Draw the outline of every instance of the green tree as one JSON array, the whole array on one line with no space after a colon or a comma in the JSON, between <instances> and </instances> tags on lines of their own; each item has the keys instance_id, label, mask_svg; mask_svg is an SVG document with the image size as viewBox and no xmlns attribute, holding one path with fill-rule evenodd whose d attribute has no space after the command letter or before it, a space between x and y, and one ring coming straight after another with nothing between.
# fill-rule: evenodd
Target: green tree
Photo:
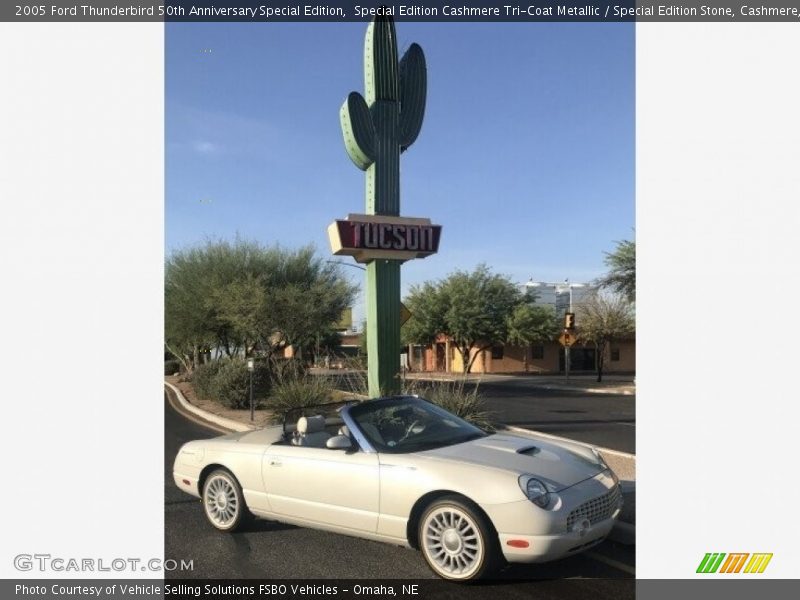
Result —
<instances>
[{"instance_id":1,"label":"green tree","mask_svg":"<svg viewBox=\"0 0 800 600\"><path fill-rule=\"evenodd\" d=\"M412 343L429 344L434 342L439 334L444 331L447 306L446 298L441 291L442 282L426 282L412 287L409 295L403 302L412 314L411 318L401 329L402 344Z\"/></svg>"},{"instance_id":2,"label":"green tree","mask_svg":"<svg viewBox=\"0 0 800 600\"><path fill-rule=\"evenodd\" d=\"M595 345L597 358L597 382L602 381L604 365L611 343L618 340L624 339L634 334L635 330L635 318L633 306L623 295L606 293L597 290L592 293L585 295L576 307L576 319L578 326L578 339Z\"/></svg>"},{"instance_id":3,"label":"green tree","mask_svg":"<svg viewBox=\"0 0 800 600\"><path fill-rule=\"evenodd\" d=\"M509 278L494 273L485 265L479 265L473 272L457 271L440 281L412 287L409 296L405 302L414 317L405 326L410 328L406 338L418 343L430 343L440 334L445 334L453 340L465 366L465 372L470 372L475 360L480 353L494 345L507 341L509 320L515 308L527 298Z\"/></svg>"},{"instance_id":4,"label":"green tree","mask_svg":"<svg viewBox=\"0 0 800 600\"><path fill-rule=\"evenodd\" d=\"M188 372L199 365L202 348L214 347L231 357L243 352L249 356L257 346L269 354L284 345L293 344L299 350L315 342L318 335L327 333L346 307L352 303L356 291L339 272L337 267L316 256L312 247L306 247L291 251L276 246L266 247L257 243L238 239L233 242L211 241L199 246L174 252L167 261L165 273L165 336L168 350L182 361Z\"/></svg>"},{"instance_id":5,"label":"green tree","mask_svg":"<svg viewBox=\"0 0 800 600\"><path fill-rule=\"evenodd\" d=\"M275 282L269 289L268 298L276 332L284 343L295 348L297 356L301 356L303 349L316 346L317 338L326 334L340 320L345 309L353 303L357 289L342 276L338 265L316 258L312 248L303 248L295 253L287 254L281 274L283 279Z\"/></svg>"},{"instance_id":6,"label":"green tree","mask_svg":"<svg viewBox=\"0 0 800 600\"><path fill-rule=\"evenodd\" d=\"M268 348L271 344L271 340L261 336L268 335L272 329L265 286L261 277L252 273L245 273L237 279L221 285L211 291L211 300L210 305L216 312L217 317L231 327L231 337L239 342L246 355L250 355L256 346ZM238 345L233 349L239 351Z\"/></svg>"},{"instance_id":7,"label":"green tree","mask_svg":"<svg viewBox=\"0 0 800 600\"><path fill-rule=\"evenodd\" d=\"M539 305L524 303L515 307L508 320L508 330L507 343L515 345L525 347L524 362L524 370L528 372L530 349L531 344L547 342L553 340L561 329L554 308L547 305Z\"/></svg>"},{"instance_id":8,"label":"green tree","mask_svg":"<svg viewBox=\"0 0 800 600\"><path fill-rule=\"evenodd\" d=\"M230 261L223 260L225 252L231 248L209 245L205 247L196 247L174 252L165 265L165 343L167 350L180 361L188 372L192 372L202 361L206 349L214 346L222 349L231 355L235 353L237 344L231 325L220 318L214 302L216 289L235 279L236 274L229 270Z\"/></svg>"},{"instance_id":9,"label":"green tree","mask_svg":"<svg viewBox=\"0 0 800 600\"><path fill-rule=\"evenodd\" d=\"M635 302L636 290L636 262L635 241L624 240L616 242L616 249L611 252L607 252L604 261L609 271L597 281L601 286L609 288L623 295L630 302Z\"/></svg>"}]
</instances>

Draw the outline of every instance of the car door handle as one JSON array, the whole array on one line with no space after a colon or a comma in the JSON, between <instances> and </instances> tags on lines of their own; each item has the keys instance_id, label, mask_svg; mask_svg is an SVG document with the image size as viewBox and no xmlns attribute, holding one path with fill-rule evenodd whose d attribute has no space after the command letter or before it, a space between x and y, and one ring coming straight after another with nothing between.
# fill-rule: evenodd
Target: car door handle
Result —
<instances>
[{"instance_id":1,"label":"car door handle","mask_svg":"<svg viewBox=\"0 0 800 600\"><path fill-rule=\"evenodd\" d=\"M272 466L282 466L282 462L280 460L276 459L270 459L269 461L269 465Z\"/></svg>"}]
</instances>

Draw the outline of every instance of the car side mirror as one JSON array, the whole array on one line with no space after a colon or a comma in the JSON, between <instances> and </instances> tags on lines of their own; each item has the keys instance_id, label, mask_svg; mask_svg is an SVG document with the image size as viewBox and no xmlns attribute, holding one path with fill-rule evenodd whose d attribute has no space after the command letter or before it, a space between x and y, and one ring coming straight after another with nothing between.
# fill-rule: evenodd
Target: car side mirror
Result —
<instances>
[{"instance_id":1,"label":"car side mirror","mask_svg":"<svg viewBox=\"0 0 800 600\"><path fill-rule=\"evenodd\" d=\"M330 449L343 450L347 450L352 448L352 442L348 436L344 435L337 435L328 439L326 443L326 447Z\"/></svg>"}]
</instances>

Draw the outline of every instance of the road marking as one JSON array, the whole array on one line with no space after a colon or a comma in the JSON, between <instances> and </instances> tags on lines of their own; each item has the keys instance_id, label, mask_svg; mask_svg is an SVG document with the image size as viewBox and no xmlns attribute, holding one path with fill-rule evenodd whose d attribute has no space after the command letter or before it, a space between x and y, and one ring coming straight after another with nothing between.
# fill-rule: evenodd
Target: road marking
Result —
<instances>
[{"instance_id":1,"label":"road marking","mask_svg":"<svg viewBox=\"0 0 800 600\"><path fill-rule=\"evenodd\" d=\"M585 556L601 562L626 573L633 575L635 575L635 570L633 567L600 554L591 551L585 553Z\"/></svg>"},{"instance_id":2,"label":"road marking","mask_svg":"<svg viewBox=\"0 0 800 600\"><path fill-rule=\"evenodd\" d=\"M167 387L167 398L169 403L176 412L182 417L206 428L217 432L223 434L231 433L231 431L222 428L218 426L202 420L184 411L178 406L173 398L174 393Z\"/></svg>"}]
</instances>

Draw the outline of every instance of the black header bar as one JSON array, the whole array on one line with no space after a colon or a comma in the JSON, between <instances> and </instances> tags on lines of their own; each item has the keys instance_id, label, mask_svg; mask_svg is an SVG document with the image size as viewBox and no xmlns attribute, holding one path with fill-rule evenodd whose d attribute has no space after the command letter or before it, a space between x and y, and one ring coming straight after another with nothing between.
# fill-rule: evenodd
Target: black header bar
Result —
<instances>
[{"instance_id":1,"label":"black header bar","mask_svg":"<svg viewBox=\"0 0 800 600\"><path fill-rule=\"evenodd\" d=\"M795 0L766 0L749 4L744 0L708 0L700 4L692 0L669 2L634 2L630 0L603 2L573 2L494 0L429 0L408 3L370 0L333 0L323 3L301 3L290 0L209 0L160 2L149 0L55 0L29 1L12 0L0 3L0 22L96 22L112 21L143 22L175 21L182 22L270 22L293 21L322 22L368 21L379 11L386 10L398 21L473 22L789 22L800 23L800 9Z\"/></svg>"}]
</instances>

